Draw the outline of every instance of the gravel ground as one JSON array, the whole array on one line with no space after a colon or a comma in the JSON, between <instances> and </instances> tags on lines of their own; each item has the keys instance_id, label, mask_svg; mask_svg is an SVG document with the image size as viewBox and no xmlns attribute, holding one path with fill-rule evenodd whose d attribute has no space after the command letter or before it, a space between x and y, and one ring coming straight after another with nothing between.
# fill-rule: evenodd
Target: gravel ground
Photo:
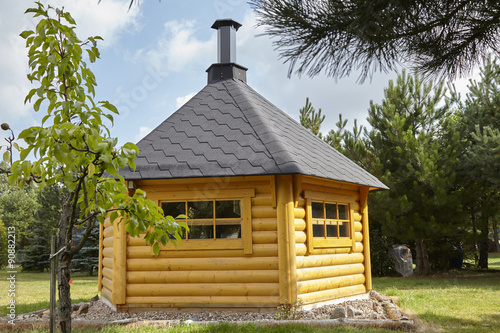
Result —
<instances>
[{"instance_id":1,"label":"gravel ground","mask_svg":"<svg viewBox=\"0 0 500 333\"><path fill-rule=\"evenodd\" d=\"M90 321L107 322L135 318L139 321L145 320L149 320L199 321L221 321L225 322L244 321L271 321L283 319L324 320L342 318L368 319L383 320L387 319L396 320L408 320L405 316L397 310L392 301L376 292L372 292L369 299L350 300L337 304L327 305L310 310L301 310L297 309L296 318L287 318L283 317L284 312L278 311L274 313L234 312L195 312L191 313L185 312L149 312L129 314L130 313L118 313L114 311L100 300L90 302L87 313L81 313L73 312L73 319ZM34 313L26 314L17 316L16 321L48 321L48 310L42 310ZM396 313L394 316L394 309L396 309Z\"/></svg>"}]
</instances>

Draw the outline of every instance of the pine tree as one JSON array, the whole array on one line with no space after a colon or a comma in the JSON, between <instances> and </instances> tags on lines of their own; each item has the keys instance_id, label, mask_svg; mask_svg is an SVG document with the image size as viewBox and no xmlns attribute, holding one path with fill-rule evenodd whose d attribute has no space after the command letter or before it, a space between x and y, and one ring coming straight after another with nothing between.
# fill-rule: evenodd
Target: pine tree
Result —
<instances>
[{"instance_id":1,"label":"pine tree","mask_svg":"<svg viewBox=\"0 0 500 333\"><path fill-rule=\"evenodd\" d=\"M21 262L22 269L28 271L42 271L50 269L49 255L50 257L51 237L55 233L61 212L61 206L58 187L54 186L46 187L38 191L36 198L37 202L37 209L34 215L35 221L30 228L28 235L29 239L29 244L27 248L23 253L23 259Z\"/></svg>"},{"instance_id":2,"label":"pine tree","mask_svg":"<svg viewBox=\"0 0 500 333\"><path fill-rule=\"evenodd\" d=\"M473 235L476 245L479 250L478 263L479 268L488 268L488 241L489 227L493 222L494 218L500 211L498 203L500 199L500 72L500 66L497 61L489 57L481 70L481 80L477 82L471 82L466 101L462 107L461 119L458 126L462 133L462 149L463 153L460 159L459 175L461 180L463 195L463 204L468 209L472 224Z\"/></svg>"},{"instance_id":3,"label":"pine tree","mask_svg":"<svg viewBox=\"0 0 500 333\"><path fill-rule=\"evenodd\" d=\"M73 260L72 271L88 271L90 276L92 276L94 271L98 264L99 260L98 256L99 254L99 229L95 228L91 233L89 237L80 251Z\"/></svg>"},{"instance_id":4,"label":"pine tree","mask_svg":"<svg viewBox=\"0 0 500 333\"><path fill-rule=\"evenodd\" d=\"M432 81L425 83L420 75L408 76L403 72L395 83L391 81L385 92L385 98L381 105L371 104L368 120L373 128L370 134L372 144L377 154L377 169L384 175L380 178L391 190L375 194L371 207L372 218L382 219L383 233L397 238L404 242L414 242L416 250L416 273L421 275L430 274L431 268L428 254L429 247L448 238L454 238L458 230L457 224L460 224L458 194L454 191L457 149L453 143L457 135L450 135L447 140L442 141L443 124L449 113L449 105L445 98L445 90L442 83L434 86Z\"/></svg>"}]
</instances>

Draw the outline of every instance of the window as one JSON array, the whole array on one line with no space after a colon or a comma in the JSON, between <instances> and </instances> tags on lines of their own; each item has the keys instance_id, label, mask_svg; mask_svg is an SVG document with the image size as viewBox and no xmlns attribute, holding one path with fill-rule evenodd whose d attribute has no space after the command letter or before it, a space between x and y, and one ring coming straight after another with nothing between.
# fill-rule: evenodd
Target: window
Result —
<instances>
[{"instance_id":1,"label":"window","mask_svg":"<svg viewBox=\"0 0 500 333\"><path fill-rule=\"evenodd\" d=\"M345 204L324 202L317 202L313 201L311 204L311 211L312 229L313 237L325 239L331 239L350 238L350 234L349 205Z\"/></svg>"},{"instance_id":2,"label":"window","mask_svg":"<svg viewBox=\"0 0 500 333\"><path fill-rule=\"evenodd\" d=\"M354 231L354 224L352 208L355 203L355 194L351 195L345 192L341 193L328 193L305 190L304 195L306 202L307 245L309 254L314 253L323 253L321 249L336 248L348 248L355 246Z\"/></svg>"},{"instance_id":3,"label":"window","mask_svg":"<svg viewBox=\"0 0 500 333\"><path fill-rule=\"evenodd\" d=\"M188 201L162 202L162 208L165 213L172 216L184 215L188 217L186 221L189 227L189 231L187 235L183 235L183 239L240 239L242 227L241 200L209 200L207 201Z\"/></svg>"}]
</instances>

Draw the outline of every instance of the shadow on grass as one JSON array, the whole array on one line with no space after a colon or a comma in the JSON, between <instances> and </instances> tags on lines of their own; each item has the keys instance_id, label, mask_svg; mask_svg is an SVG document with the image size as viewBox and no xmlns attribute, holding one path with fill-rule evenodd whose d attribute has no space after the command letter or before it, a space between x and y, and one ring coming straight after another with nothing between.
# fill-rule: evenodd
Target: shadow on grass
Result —
<instances>
[{"instance_id":1,"label":"shadow on grass","mask_svg":"<svg viewBox=\"0 0 500 333\"><path fill-rule=\"evenodd\" d=\"M430 312L426 312L419 315L419 319L429 322L437 323L446 332L483 332L486 328L488 332L500 332L500 314L484 315L476 320L465 319L452 316L440 315Z\"/></svg>"}]
</instances>

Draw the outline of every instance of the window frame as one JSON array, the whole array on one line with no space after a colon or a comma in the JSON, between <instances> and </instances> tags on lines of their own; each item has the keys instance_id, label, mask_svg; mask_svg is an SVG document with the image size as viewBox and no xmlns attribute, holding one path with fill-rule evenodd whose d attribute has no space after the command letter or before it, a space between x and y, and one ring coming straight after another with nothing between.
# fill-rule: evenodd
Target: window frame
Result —
<instances>
[{"instance_id":1,"label":"window frame","mask_svg":"<svg viewBox=\"0 0 500 333\"><path fill-rule=\"evenodd\" d=\"M306 201L306 215L307 249L308 254L310 254L315 250L334 248L354 248L355 244L354 213L353 209L355 202L355 198L351 196L332 193L326 193L311 191L304 191L304 197ZM313 236L313 221L317 220L334 220L338 222L349 222L349 237L343 237L337 236L337 238L324 236L324 238L316 237ZM323 209L325 209L325 203L336 205L337 215L338 213L338 205L347 205L348 219L344 220L339 219L338 214L336 219L326 219L326 215L321 219L312 217L312 202L318 202L323 204ZM336 230L339 230L338 225Z\"/></svg>"},{"instance_id":2,"label":"window frame","mask_svg":"<svg viewBox=\"0 0 500 333\"><path fill-rule=\"evenodd\" d=\"M170 242L165 246L160 245L160 251L165 250L243 250L245 254L253 254L252 243L252 227L251 204L251 198L255 196L255 189L240 189L236 190L218 190L213 193L207 193L199 191L183 191L163 193L157 203L160 208L163 202L183 202L206 201L211 201L240 200L241 218L241 238L223 238L201 239L184 239L176 246ZM214 215L214 221L216 220Z\"/></svg>"}]
</instances>

